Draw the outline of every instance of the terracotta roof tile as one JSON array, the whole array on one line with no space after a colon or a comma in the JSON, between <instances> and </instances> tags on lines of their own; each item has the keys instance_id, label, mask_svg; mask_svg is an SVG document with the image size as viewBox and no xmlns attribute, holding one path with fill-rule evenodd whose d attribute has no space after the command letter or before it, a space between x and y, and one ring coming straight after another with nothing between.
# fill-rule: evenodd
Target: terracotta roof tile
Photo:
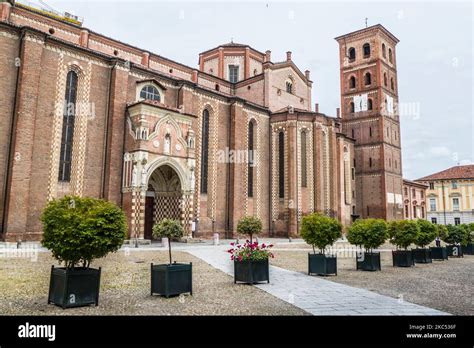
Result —
<instances>
[{"instance_id":1,"label":"terracotta roof tile","mask_svg":"<svg viewBox=\"0 0 474 348\"><path fill-rule=\"evenodd\" d=\"M417 181L443 180L448 179L474 179L474 165L465 165L461 166L455 166L451 168L429 175L416 180Z\"/></svg>"}]
</instances>

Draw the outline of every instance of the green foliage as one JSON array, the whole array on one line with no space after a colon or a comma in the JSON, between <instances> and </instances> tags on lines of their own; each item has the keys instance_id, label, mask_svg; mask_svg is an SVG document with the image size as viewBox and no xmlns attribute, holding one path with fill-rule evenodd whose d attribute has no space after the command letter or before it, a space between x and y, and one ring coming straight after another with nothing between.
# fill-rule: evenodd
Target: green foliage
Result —
<instances>
[{"instance_id":1,"label":"green foliage","mask_svg":"<svg viewBox=\"0 0 474 348\"><path fill-rule=\"evenodd\" d=\"M153 226L153 237L158 238L163 238L163 237L171 239L176 238L181 238L184 234L184 230L180 222L176 220L165 218L158 223Z\"/></svg>"},{"instance_id":2,"label":"green foliage","mask_svg":"<svg viewBox=\"0 0 474 348\"><path fill-rule=\"evenodd\" d=\"M447 226L448 232L447 236L444 240L446 243L453 244L461 243L463 245L467 245L467 241L469 237L469 233L467 228L463 225L449 225Z\"/></svg>"},{"instance_id":3,"label":"green foliage","mask_svg":"<svg viewBox=\"0 0 474 348\"><path fill-rule=\"evenodd\" d=\"M245 216L238 221L237 230L240 234L248 235L250 237L250 241L252 241L253 234L254 235L256 235L260 233L262 229L262 224L261 220L257 217L253 216Z\"/></svg>"},{"instance_id":4,"label":"green foliage","mask_svg":"<svg viewBox=\"0 0 474 348\"><path fill-rule=\"evenodd\" d=\"M436 225L426 220L420 219L419 219L415 222L417 222L419 228L419 232L416 238L415 239L414 244L422 248L423 248L431 243L436 237L438 232L437 229Z\"/></svg>"},{"instance_id":5,"label":"green foliage","mask_svg":"<svg viewBox=\"0 0 474 348\"><path fill-rule=\"evenodd\" d=\"M154 225L152 235L156 238L168 238L169 257L170 265L172 262L171 243L171 239L176 238L181 238L184 234L184 230L180 222L176 220L166 218L162 220L161 219L160 223Z\"/></svg>"},{"instance_id":6,"label":"green foliage","mask_svg":"<svg viewBox=\"0 0 474 348\"><path fill-rule=\"evenodd\" d=\"M374 248L378 247L384 243L388 237L387 224L384 220L380 219L357 219L348 230L347 238L351 244L363 246L368 251Z\"/></svg>"},{"instance_id":7,"label":"green foliage","mask_svg":"<svg viewBox=\"0 0 474 348\"><path fill-rule=\"evenodd\" d=\"M474 243L474 223L471 223L467 225L468 231L469 231L467 239L467 244Z\"/></svg>"},{"instance_id":8,"label":"green foliage","mask_svg":"<svg viewBox=\"0 0 474 348\"><path fill-rule=\"evenodd\" d=\"M406 250L412 243L414 243L419 233L419 226L416 221L408 220L399 220L397 221L391 221L388 227L388 231L390 238L391 243L392 243L398 247Z\"/></svg>"},{"instance_id":9,"label":"green foliage","mask_svg":"<svg viewBox=\"0 0 474 348\"><path fill-rule=\"evenodd\" d=\"M101 258L112 252L117 251L122 245L127 233L126 217L122 210L113 203L93 198L84 198L73 196L65 196L63 199L50 201L43 211L41 218L43 226L43 236L42 245L50 250L54 258L63 263L70 269L82 263L84 267L88 267L93 259Z\"/></svg>"},{"instance_id":10,"label":"green foliage","mask_svg":"<svg viewBox=\"0 0 474 348\"><path fill-rule=\"evenodd\" d=\"M436 225L437 229L437 238L438 236L441 240L446 241L446 239L448 235L448 231L447 226L439 224L441 225Z\"/></svg>"},{"instance_id":11,"label":"green foliage","mask_svg":"<svg viewBox=\"0 0 474 348\"><path fill-rule=\"evenodd\" d=\"M326 247L333 244L342 234L342 224L338 220L318 213L314 213L303 217L301 225L300 235L307 243L313 246L313 251L316 246L324 255Z\"/></svg>"}]
</instances>

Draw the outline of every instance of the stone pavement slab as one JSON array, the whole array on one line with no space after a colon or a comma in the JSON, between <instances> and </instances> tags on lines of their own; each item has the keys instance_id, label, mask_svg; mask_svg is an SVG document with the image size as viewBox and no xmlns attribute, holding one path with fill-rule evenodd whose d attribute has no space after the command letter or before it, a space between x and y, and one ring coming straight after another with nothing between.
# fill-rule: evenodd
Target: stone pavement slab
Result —
<instances>
[{"instance_id":1,"label":"stone pavement slab","mask_svg":"<svg viewBox=\"0 0 474 348\"><path fill-rule=\"evenodd\" d=\"M311 276L302 273L291 271L274 266L270 266L270 283L254 285L260 289L282 300L292 304L314 315L421 315L449 315L448 313L378 294L367 290L333 282L319 277ZM230 247L226 245L211 246L204 246L188 248L184 247L179 248L203 260L212 266L228 274L233 276L233 263L230 259L230 255L225 251Z\"/></svg>"}]
</instances>

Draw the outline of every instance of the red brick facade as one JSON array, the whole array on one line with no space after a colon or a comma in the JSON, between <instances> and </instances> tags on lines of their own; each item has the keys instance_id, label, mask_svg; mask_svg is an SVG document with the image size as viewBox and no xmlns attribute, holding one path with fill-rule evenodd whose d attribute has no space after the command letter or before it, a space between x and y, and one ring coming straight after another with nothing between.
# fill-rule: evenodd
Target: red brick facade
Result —
<instances>
[{"instance_id":1,"label":"red brick facade","mask_svg":"<svg viewBox=\"0 0 474 348\"><path fill-rule=\"evenodd\" d=\"M246 45L230 44L202 53L198 70L95 33L87 29L45 16L29 9L1 2L0 43L0 104L4 113L0 121L0 136L8 141L0 143L0 211L2 239L7 240L36 240L41 238L40 214L48 200L70 194L103 198L115 202L123 208L128 218L130 237L149 238L151 223L164 216L173 216L182 220L189 236L208 237L217 231L223 237L233 237L239 219L245 215L256 215L263 220L264 234L274 236L297 236L302 215L319 210L338 218L346 225L351 222L351 214L356 213L360 184L352 167L358 153L349 134L343 135L343 120L311 111L311 82L308 71L302 73L292 61L290 51L285 62L272 62L270 52L261 53ZM71 179L66 181L58 180L61 151L66 77L71 70L77 75L77 106L73 135ZM398 178L397 173L385 173L385 186L372 182L374 198L385 204L385 191L391 177ZM230 63L239 65L238 81L230 82L227 69ZM161 96L158 100L141 97L145 87L152 89ZM385 141L386 151L399 156L399 146ZM247 153L253 147L253 166L238 157ZM398 122L389 121L398 131Z\"/></svg>"}]
</instances>

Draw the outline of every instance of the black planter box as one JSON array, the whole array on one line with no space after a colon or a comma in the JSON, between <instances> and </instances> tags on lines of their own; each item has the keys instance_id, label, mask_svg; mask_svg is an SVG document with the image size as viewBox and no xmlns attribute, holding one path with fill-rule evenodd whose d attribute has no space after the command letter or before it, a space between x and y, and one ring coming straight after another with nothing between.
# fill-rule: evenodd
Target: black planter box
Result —
<instances>
[{"instance_id":1,"label":"black planter box","mask_svg":"<svg viewBox=\"0 0 474 348\"><path fill-rule=\"evenodd\" d=\"M432 263L431 252L431 250L430 249L422 248L420 249L414 249L412 250L413 256L415 263Z\"/></svg>"},{"instance_id":2,"label":"black planter box","mask_svg":"<svg viewBox=\"0 0 474 348\"><path fill-rule=\"evenodd\" d=\"M446 246L447 254L450 257L464 257L462 247L459 245L448 245Z\"/></svg>"},{"instance_id":3,"label":"black planter box","mask_svg":"<svg viewBox=\"0 0 474 348\"><path fill-rule=\"evenodd\" d=\"M151 262L151 295L156 294L164 295L166 297L188 293L192 294L192 263L188 264L179 263L155 265Z\"/></svg>"},{"instance_id":4,"label":"black planter box","mask_svg":"<svg viewBox=\"0 0 474 348\"><path fill-rule=\"evenodd\" d=\"M85 268L80 267L69 269L71 268L56 268L52 266L51 271L48 302L65 308L78 307L92 305L98 306L101 269Z\"/></svg>"},{"instance_id":5,"label":"black planter box","mask_svg":"<svg viewBox=\"0 0 474 348\"><path fill-rule=\"evenodd\" d=\"M253 284L260 282L265 282L269 283L269 264L268 259L264 260L254 261L249 260L245 261L240 261L234 260L234 283L240 282L244 283Z\"/></svg>"},{"instance_id":6,"label":"black planter box","mask_svg":"<svg viewBox=\"0 0 474 348\"><path fill-rule=\"evenodd\" d=\"M431 256L432 260L447 260L448 258L447 251L445 247L432 247L430 248Z\"/></svg>"},{"instance_id":7,"label":"black planter box","mask_svg":"<svg viewBox=\"0 0 474 348\"><path fill-rule=\"evenodd\" d=\"M372 252L370 253L364 252L361 259L358 258L360 257L356 257L356 269L359 270L370 271L374 271L381 270L380 252Z\"/></svg>"},{"instance_id":8,"label":"black planter box","mask_svg":"<svg viewBox=\"0 0 474 348\"><path fill-rule=\"evenodd\" d=\"M467 246L463 246L462 248L463 254L470 255L474 255L474 245L473 243L469 243Z\"/></svg>"},{"instance_id":9,"label":"black planter box","mask_svg":"<svg viewBox=\"0 0 474 348\"><path fill-rule=\"evenodd\" d=\"M333 274L337 275L337 256L332 256L321 254L314 254L308 253L308 274L327 275Z\"/></svg>"},{"instance_id":10,"label":"black planter box","mask_svg":"<svg viewBox=\"0 0 474 348\"><path fill-rule=\"evenodd\" d=\"M411 267L415 265L415 260L414 262L413 254L411 250L397 250L392 252L393 266L396 267Z\"/></svg>"}]
</instances>

